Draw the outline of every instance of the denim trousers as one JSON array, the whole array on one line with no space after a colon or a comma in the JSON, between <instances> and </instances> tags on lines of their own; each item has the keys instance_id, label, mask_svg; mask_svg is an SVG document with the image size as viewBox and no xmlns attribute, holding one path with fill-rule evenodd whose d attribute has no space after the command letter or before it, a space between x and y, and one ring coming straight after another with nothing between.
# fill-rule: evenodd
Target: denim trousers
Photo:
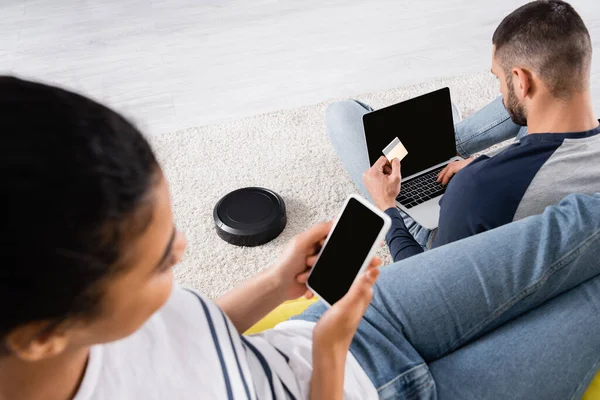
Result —
<instances>
[{"instance_id":1,"label":"denim trousers","mask_svg":"<svg viewBox=\"0 0 600 400\"><path fill-rule=\"evenodd\" d=\"M573 194L566 197L560 204L547 208L545 212L424 253L382 268L380 276L374 288L374 297L353 339L350 350L377 389L381 399L568 399L581 397L599 367L600 353L600 195ZM483 143L475 129L461 141L461 153L467 155ZM316 322L326 310L326 306L318 301L297 318Z\"/></svg>"}]
</instances>

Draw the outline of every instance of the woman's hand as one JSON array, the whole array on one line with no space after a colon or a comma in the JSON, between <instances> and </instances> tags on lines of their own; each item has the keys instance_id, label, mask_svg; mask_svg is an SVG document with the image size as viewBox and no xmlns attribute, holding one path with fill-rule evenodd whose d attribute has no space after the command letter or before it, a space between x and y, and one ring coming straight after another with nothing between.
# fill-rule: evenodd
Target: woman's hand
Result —
<instances>
[{"instance_id":1,"label":"woman's hand","mask_svg":"<svg viewBox=\"0 0 600 400\"><path fill-rule=\"evenodd\" d=\"M294 299L305 295L308 299L314 295L307 290L306 282L311 269L314 264L328 234L333 226L332 222L318 224L296 236L290 241L282 254L272 266L215 300L219 306L230 318L240 333L245 331L284 301Z\"/></svg>"},{"instance_id":2,"label":"woman's hand","mask_svg":"<svg viewBox=\"0 0 600 400\"><path fill-rule=\"evenodd\" d=\"M295 236L288 244L280 257L278 258L269 271L273 276L278 285L282 301L295 299L304 295L307 299L313 297L313 293L307 290L306 283L309 274L312 267L315 263L322 246L333 225L333 222L328 222L315 225L306 231Z\"/></svg>"},{"instance_id":3,"label":"woman's hand","mask_svg":"<svg viewBox=\"0 0 600 400\"><path fill-rule=\"evenodd\" d=\"M314 295L307 290L306 282L311 269L315 262L328 234L333 226L331 222L316 225L294 237L288 244L282 254L273 265L217 299L216 302L219 306L230 318L240 333L245 331L283 302L287 300L295 299L304 295L309 299Z\"/></svg>"},{"instance_id":4,"label":"woman's hand","mask_svg":"<svg viewBox=\"0 0 600 400\"><path fill-rule=\"evenodd\" d=\"M379 269L377 268L381 263L380 258L374 257L366 271L355 280L347 294L330 308L319 320L313 332L313 346L332 349L336 351L345 353L349 350L350 344L358 326L371 301L373 294L373 286L379 274Z\"/></svg>"},{"instance_id":5,"label":"woman's hand","mask_svg":"<svg viewBox=\"0 0 600 400\"><path fill-rule=\"evenodd\" d=\"M373 292L372 288L379 274L377 266L382 262L375 257L371 262L368 270L357 278L346 295L325 312L316 325L313 334L313 347L312 351L313 371L311 381L311 389L310 396L311 400L335 400L343 398L343 385L346 359L352 339L365 312L372 298Z\"/></svg>"}]
</instances>

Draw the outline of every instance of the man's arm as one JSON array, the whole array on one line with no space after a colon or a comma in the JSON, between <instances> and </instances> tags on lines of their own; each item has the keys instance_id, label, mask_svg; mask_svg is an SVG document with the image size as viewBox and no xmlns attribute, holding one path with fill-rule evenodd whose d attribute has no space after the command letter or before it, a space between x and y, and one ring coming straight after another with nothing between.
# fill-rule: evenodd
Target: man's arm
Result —
<instances>
[{"instance_id":1,"label":"man's arm","mask_svg":"<svg viewBox=\"0 0 600 400\"><path fill-rule=\"evenodd\" d=\"M368 191L377 207L391 217L392 221L391 229L386 236L386 240L394 261L398 261L419 253L423 252L422 248L409 232L404 223L399 211L396 207L396 198L400 192L401 186L400 162L396 158L389 164L386 158L382 156L370 169L363 174L363 180Z\"/></svg>"},{"instance_id":2,"label":"man's arm","mask_svg":"<svg viewBox=\"0 0 600 400\"><path fill-rule=\"evenodd\" d=\"M402 217L399 211L396 207L391 207L384 211L392 219L392 224L390 229L386 236L386 241L394 262L399 261L420 253L424 251L422 247L414 238L405 225Z\"/></svg>"}]
</instances>

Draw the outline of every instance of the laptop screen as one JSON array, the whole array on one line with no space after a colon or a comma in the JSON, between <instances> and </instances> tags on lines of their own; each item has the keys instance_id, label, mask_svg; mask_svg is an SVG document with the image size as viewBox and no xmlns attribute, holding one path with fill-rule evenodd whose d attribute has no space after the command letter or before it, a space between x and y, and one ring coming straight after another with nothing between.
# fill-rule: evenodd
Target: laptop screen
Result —
<instances>
[{"instance_id":1,"label":"laptop screen","mask_svg":"<svg viewBox=\"0 0 600 400\"><path fill-rule=\"evenodd\" d=\"M367 146L371 166L383 155L382 151L397 136L409 153L401 162L401 172L403 177L409 176L446 161L456 155L455 134L453 122L449 88L445 88L393 105L364 115L363 120Z\"/></svg>"}]
</instances>

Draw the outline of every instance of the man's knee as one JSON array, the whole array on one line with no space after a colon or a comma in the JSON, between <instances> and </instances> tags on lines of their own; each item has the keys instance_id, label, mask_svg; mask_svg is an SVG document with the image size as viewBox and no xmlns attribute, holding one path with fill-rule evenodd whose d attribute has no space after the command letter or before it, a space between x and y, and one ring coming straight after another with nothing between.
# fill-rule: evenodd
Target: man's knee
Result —
<instances>
[{"instance_id":1,"label":"man's knee","mask_svg":"<svg viewBox=\"0 0 600 400\"><path fill-rule=\"evenodd\" d=\"M325 123L329 133L337 127L344 128L350 125L360 124L362 127L362 116L371 111L369 107L355 100L345 100L332 103L328 106L325 112Z\"/></svg>"}]
</instances>

